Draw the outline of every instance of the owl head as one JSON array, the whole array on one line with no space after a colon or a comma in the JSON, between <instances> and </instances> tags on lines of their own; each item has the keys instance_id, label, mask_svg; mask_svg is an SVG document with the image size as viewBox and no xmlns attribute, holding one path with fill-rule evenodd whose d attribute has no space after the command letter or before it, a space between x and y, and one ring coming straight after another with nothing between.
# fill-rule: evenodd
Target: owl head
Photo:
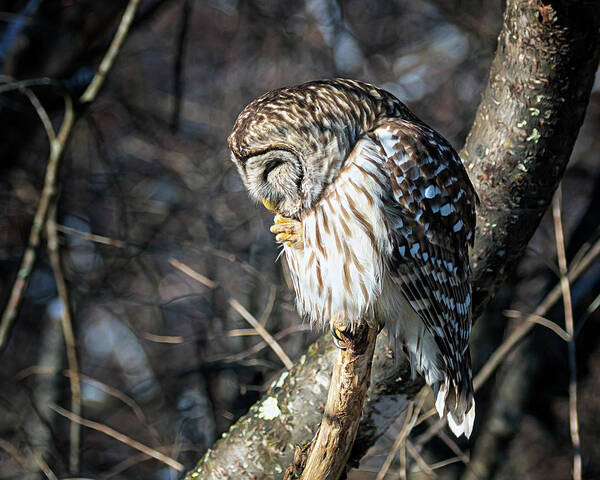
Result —
<instances>
[{"instance_id":1,"label":"owl head","mask_svg":"<svg viewBox=\"0 0 600 480\"><path fill-rule=\"evenodd\" d=\"M397 99L390 94L371 85L344 79L316 81L271 91L250 103L240 114L228 139L232 157L251 196L258 201L262 201L266 207L287 217L299 219L303 212L315 205L324 190L336 176L359 137L377 126L378 121L386 117L395 116L408 111Z\"/></svg>"}]
</instances>

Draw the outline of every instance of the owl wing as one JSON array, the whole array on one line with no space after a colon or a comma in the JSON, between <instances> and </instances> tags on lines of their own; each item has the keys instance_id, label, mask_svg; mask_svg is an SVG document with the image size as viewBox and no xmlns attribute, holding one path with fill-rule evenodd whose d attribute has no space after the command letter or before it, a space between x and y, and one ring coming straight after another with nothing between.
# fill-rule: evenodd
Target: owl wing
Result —
<instances>
[{"instance_id":1,"label":"owl wing","mask_svg":"<svg viewBox=\"0 0 600 480\"><path fill-rule=\"evenodd\" d=\"M394 118L370 133L371 138L380 145L390 180L393 199L389 215L392 252L388 267L409 302L434 338L441 352L448 372L454 382L460 384L471 379L461 378L465 360L471 326L471 290L468 246L474 243L476 193L456 152L440 135L425 125Z\"/></svg>"}]
</instances>

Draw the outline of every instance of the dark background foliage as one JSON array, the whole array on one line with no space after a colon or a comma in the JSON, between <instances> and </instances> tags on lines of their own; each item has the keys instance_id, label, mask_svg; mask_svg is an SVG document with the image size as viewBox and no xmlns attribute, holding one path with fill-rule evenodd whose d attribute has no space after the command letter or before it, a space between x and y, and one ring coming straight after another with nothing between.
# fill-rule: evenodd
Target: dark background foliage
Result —
<instances>
[{"instance_id":1,"label":"dark background foliage","mask_svg":"<svg viewBox=\"0 0 600 480\"><path fill-rule=\"evenodd\" d=\"M82 382L83 416L109 426L170 455L189 467L259 396L283 365L248 329L247 323L228 306L224 292L231 294L273 333L291 358L297 360L317 334L300 323L282 263L268 228L272 216L251 203L228 157L225 139L238 112L253 98L270 89L318 78L344 76L371 82L388 89L459 148L464 142L484 87L501 20L502 4L497 0L356 1L143 0L131 31L101 94L76 123L60 173L58 210L62 262L69 288L81 372L92 379ZM0 355L0 478L43 478L32 459L37 451L60 478L68 478L69 422L48 408L52 402L70 408L70 393L60 324L61 308L44 244L7 347ZM475 455L490 455L488 478L560 479L569 477L571 458L567 404L567 348L562 339L538 326L528 340L507 358L503 367L478 398L478 423L472 445L487 431L499 431L499 445L482 445ZM63 114L62 92L80 93L88 83L113 35L126 2L81 0L4 1L0 9L0 80L50 78L49 84L32 87L56 124ZM1 138L0 149L0 298L4 307L19 267L42 186L49 145L43 129L27 98L16 90L0 93ZM552 218L545 218L520 266L477 325L473 337L475 371L518 320L508 320L501 312L507 308L531 312L557 280ZM564 217L570 261L582 245L600 237L600 165L598 161L600 117L600 85L597 80L583 127L563 183ZM600 479L600 356L597 313L586 316L586 309L599 296L600 264L572 287L578 336L580 412L585 477ZM83 428L79 475L92 478L178 478L175 472L101 433ZM400 428L398 423L376 444L351 479L374 479ZM168 261L174 257L217 282L221 288L207 289L175 269ZM455 455L440 441L434 441L425 458L433 463ZM442 478L459 478L463 469L457 464L438 470ZM129 406L108 392L98 381L128 395ZM563 325L561 305L550 313L549 319ZM90 240L87 232L109 238L105 244Z\"/></svg>"}]
</instances>

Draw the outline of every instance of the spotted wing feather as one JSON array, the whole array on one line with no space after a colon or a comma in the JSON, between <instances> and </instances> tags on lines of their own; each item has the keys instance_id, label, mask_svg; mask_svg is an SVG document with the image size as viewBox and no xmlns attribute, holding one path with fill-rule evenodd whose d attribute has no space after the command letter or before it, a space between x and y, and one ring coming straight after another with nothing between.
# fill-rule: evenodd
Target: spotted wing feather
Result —
<instances>
[{"instance_id":1,"label":"spotted wing feather","mask_svg":"<svg viewBox=\"0 0 600 480\"><path fill-rule=\"evenodd\" d=\"M442 356L441 361L450 381L437 387L444 399L436 402L441 415L445 407L454 416L448 420L460 424L465 421L463 431L469 431L472 426L464 414L469 411L473 400L468 340L472 323L470 270L468 258L468 247L473 244L476 195L457 153L439 134L422 124L397 119L389 121L374 131L373 136L380 144L384 153L395 202L389 212L391 236L395 246L388 267L396 277L403 293L433 336ZM456 395L447 396L452 389Z\"/></svg>"}]
</instances>

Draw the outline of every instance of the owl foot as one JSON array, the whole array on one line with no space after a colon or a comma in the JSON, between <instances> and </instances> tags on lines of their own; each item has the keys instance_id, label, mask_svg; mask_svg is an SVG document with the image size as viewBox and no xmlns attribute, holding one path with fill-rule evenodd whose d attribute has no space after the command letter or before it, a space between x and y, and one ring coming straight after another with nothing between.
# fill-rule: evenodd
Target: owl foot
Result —
<instances>
[{"instance_id":1,"label":"owl foot","mask_svg":"<svg viewBox=\"0 0 600 480\"><path fill-rule=\"evenodd\" d=\"M367 339L369 332L373 332L376 337L378 332L374 326L370 326L367 322L360 323L354 326L350 326L341 316L335 315L330 321L330 329L335 346L342 351L348 350L352 355L362 355L365 351L367 344Z\"/></svg>"},{"instance_id":2,"label":"owl foot","mask_svg":"<svg viewBox=\"0 0 600 480\"><path fill-rule=\"evenodd\" d=\"M271 232L276 235L275 239L277 243L283 244L289 247L301 249L303 248L303 234L301 222L291 218L287 218L279 214L274 217L274 225L269 228Z\"/></svg>"},{"instance_id":3,"label":"owl foot","mask_svg":"<svg viewBox=\"0 0 600 480\"><path fill-rule=\"evenodd\" d=\"M334 322L330 322L330 330L332 337L334 345L339 349L343 351L347 349L344 338L342 337L343 333L335 327Z\"/></svg>"}]
</instances>

